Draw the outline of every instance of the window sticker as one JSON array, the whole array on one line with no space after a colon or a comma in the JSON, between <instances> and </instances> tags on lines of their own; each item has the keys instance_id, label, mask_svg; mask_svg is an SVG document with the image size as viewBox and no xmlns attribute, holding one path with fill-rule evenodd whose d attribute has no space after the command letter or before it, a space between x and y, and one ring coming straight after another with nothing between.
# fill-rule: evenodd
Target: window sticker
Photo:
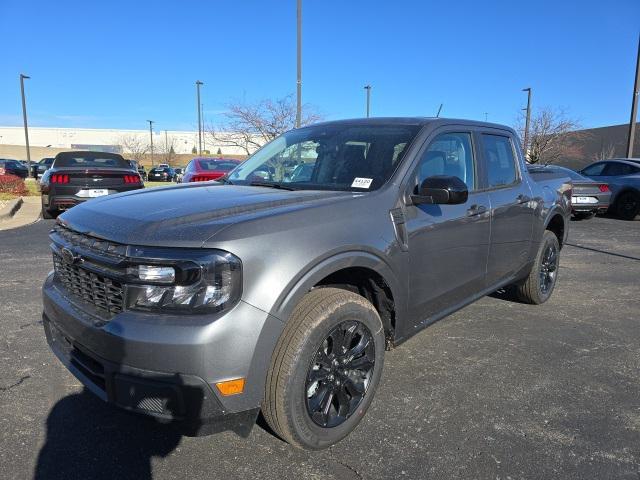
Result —
<instances>
[{"instance_id":1,"label":"window sticker","mask_svg":"<svg viewBox=\"0 0 640 480\"><path fill-rule=\"evenodd\" d=\"M370 188L373 179L369 178L366 178L356 177L353 182L351 186L353 188L362 188L366 189Z\"/></svg>"}]
</instances>

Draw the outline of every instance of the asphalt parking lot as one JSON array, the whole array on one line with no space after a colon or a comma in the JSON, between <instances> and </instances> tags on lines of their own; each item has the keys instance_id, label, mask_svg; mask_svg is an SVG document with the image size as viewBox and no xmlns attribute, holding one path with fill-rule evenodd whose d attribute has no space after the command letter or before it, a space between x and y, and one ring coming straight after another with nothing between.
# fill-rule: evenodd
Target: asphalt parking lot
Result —
<instances>
[{"instance_id":1,"label":"asphalt parking lot","mask_svg":"<svg viewBox=\"0 0 640 480\"><path fill-rule=\"evenodd\" d=\"M353 435L327 451L311 453L294 449L257 426L246 440L230 432L202 438L183 438L173 430L115 410L83 390L76 379L62 367L48 349L40 322L40 286L51 265L46 233L53 223L45 220L19 229L0 232L0 461L2 478L20 479L157 478L223 478L316 479L349 478L599 478L640 478L640 221L626 222L607 217L572 223L569 243L562 253L559 283L553 298L542 307L517 304L498 295L488 297L439 322L387 354L383 379L371 409Z\"/></svg>"}]
</instances>

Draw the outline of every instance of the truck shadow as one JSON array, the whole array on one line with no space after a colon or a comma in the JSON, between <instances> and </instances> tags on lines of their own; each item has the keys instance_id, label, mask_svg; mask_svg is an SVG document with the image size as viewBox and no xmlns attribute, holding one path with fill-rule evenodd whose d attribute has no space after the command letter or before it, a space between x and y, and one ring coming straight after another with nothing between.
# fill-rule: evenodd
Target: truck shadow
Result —
<instances>
[{"instance_id":1,"label":"truck shadow","mask_svg":"<svg viewBox=\"0 0 640 480\"><path fill-rule=\"evenodd\" d=\"M46 443L40 451L34 475L34 479L97 479L132 478L144 480L152 478L151 461L152 457L164 457L171 453L179 444L183 434L171 425L164 425L120 411L115 408L105 404L85 389L80 393L70 395L57 402L48 415Z\"/></svg>"}]
</instances>

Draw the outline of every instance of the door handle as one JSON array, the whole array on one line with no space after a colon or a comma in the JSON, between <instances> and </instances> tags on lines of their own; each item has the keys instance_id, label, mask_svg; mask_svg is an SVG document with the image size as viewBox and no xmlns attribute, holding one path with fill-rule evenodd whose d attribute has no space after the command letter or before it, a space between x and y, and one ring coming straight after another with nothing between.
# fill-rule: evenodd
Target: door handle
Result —
<instances>
[{"instance_id":1,"label":"door handle","mask_svg":"<svg viewBox=\"0 0 640 480\"><path fill-rule=\"evenodd\" d=\"M516 198L517 202L520 203L525 203L530 201L530 197L523 194L519 194Z\"/></svg>"},{"instance_id":2,"label":"door handle","mask_svg":"<svg viewBox=\"0 0 640 480\"><path fill-rule=\"evenodd\" d=\"M487 206L474 204L467 210L467 216L473 216L480 215L486 213L487 209L486 207Z\"/></svg>"}]
</instances>

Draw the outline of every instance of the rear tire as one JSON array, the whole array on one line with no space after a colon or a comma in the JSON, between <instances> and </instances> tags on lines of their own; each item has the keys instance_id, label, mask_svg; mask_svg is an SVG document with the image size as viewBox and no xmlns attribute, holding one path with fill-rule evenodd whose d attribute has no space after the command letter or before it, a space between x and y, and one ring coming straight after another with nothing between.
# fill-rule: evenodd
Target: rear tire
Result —
<instances>
[{"instance_id":1,"label":"rear tire","mask_svg":"<svg viewBox=\"0 0 640 480\"><path fill-rule=\"evenodd\" d=\"M56 219L59 214L60 213L56 210L51 210L47 209L43 201L40 203L42 204L41 213L43 219Z\"/></svg>"},{"instance_id":2,"label":"rear tire","mask_svg":"<svg viewBox=\"0 0 640 480\"><path fill-rule=\"evenodd\" d=\"M370 405L381 376L384 358L385 338L381 319L372 304L358 294L335 288L320 288L310 292L301 300L288 322L277 344L268 373L262 410L265 419L274 432L287 442L298 447L315 450L326 448L342 439L355 429Z\"/></svg>"},{"instance_id":3,"label":"rear tire","mask_svg":"<svg viewBox=\"0 0 640 480\"><path fill-rule=\"evenodd\" d=\"M618 217L625 220L630 221L634 220L636 216L640 213L640 194L632 191L628 191L619 194L615 203L615 212Z\"/></svg>"},{"instance_id":4,"label":"rear tire","mask_svg":"<svg viewBox=\"0 0 640 480\"><path fill-rule=\"evenodd\" d=\"M557 279L559 267L559 259L560 247L558 239L552 231L545 230L534 264L527 278L524 283L516 287L516 296L523 302L537 305L546 302L552 295Z\"/></svg>"}]
</instances>

